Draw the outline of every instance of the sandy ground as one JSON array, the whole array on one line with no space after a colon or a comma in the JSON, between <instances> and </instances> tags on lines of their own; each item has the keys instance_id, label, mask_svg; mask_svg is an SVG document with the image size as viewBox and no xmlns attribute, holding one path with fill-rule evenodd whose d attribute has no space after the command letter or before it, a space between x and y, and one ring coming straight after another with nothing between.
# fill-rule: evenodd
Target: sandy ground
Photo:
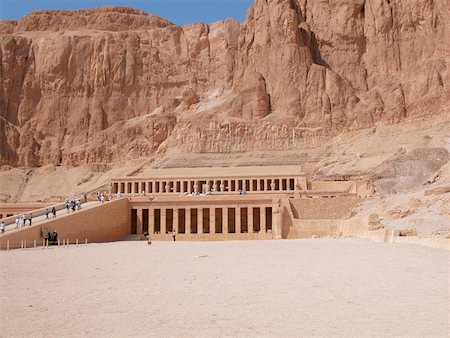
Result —
<instances>
[{"instance_id":1,"label":"sandy ground","mask_svg":"<svg viewBox=\"0 0 450 338\"><path fill-rule=\"evenodd\" d=\"M144 242L122 242L65 248L33 249L0 252L1 271L0 337L143 337L282 336L422 336L449 337L449 252L413 245L393 245L353 239L312 239L287 241L215 242L155 242L151 247Z\"/></svg>"}]
</instances>

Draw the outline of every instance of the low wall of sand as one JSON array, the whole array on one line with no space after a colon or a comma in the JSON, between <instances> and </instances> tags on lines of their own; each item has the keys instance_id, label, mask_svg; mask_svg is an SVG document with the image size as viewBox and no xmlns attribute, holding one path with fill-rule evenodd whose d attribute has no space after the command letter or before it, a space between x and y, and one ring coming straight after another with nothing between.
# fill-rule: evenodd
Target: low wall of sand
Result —
<instances>
[{"instance_id":1,"label":"low wall of sand","mask_svg":"<svg viewBox=\"0 0 450 338\"><path fill-rule=\"evenodd\" d=\"M9 248L21 248L22 241L26 241L28 247L33 246L35 240L37 245L42 245L42 235L45 230L50 232L57 231L59 240L67 239L74 243L77 239L84 242L86 238L90 242L107 242L121 240L130 233L130 220L129 203L128 199L121 199L103 204L93 208L85 209L53 219L50 219L46 222L38 224L18 230L8 231L4 235L0 235L0 249L6 249L9 240Z\"/></svg>"}]
</instances>

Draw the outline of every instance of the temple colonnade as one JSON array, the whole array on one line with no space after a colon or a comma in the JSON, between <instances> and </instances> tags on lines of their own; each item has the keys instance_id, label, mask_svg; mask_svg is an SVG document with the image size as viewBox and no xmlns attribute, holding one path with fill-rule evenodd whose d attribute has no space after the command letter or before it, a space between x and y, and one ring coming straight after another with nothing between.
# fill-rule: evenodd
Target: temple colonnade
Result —
<instances>
[{"instance_id":1,"label":"temple colonnade","mask_svg":"<svg viewBox=\"0 0 450 338\"><path fill-rule=\"evenodd\" d=\"M142 234L147 232L150 234L162 234L171 233L174 229L177 234L233 234L256 233L264 233L272 230L272 205L248 205L244 206L234 205L223 206L215 205L205 205L197 207L145 207L133 207L131 210L131 234Z\"/></svg>"},{"instance_id":2,"label":"temple colonnade","mask_svg":"<svg viewBox=\"0 0 450 338\"><path fill-rule=\"evenodd\" d=\"M130 194L164 194L168 193L177 194L208 193L206 192L227 193L244 191L249 192L292 192L306 189L306 180L296 177L278 177L250 178L231 178L209 179L186 179L172 180L167 178L146 180L142 179L136 180L131 179L125 180L118 179L112 181L111 188L111 193Z\"/></svg>"}]
</instances>

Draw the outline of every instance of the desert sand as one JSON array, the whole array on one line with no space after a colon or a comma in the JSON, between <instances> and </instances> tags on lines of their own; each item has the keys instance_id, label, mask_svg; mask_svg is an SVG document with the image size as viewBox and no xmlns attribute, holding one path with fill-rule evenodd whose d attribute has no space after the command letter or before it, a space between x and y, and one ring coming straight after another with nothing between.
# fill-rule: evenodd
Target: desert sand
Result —
<instances>
[{"instance_id":1,"label":"desert sand","mask_svg":"<svg viewBox=\"0 0 450 338\"><path fill-rule=\"evenodd\" d=\"M412 245L391 245L353 239L312 239L287 241L217 242L155 242L150 247L144 242L122 242L65 248L33 249L0 252L1 270L0 337L129 337L160 336L164 337L233 336L416 336L449 337L449 252Z\"/></svg>"}]
</instances>

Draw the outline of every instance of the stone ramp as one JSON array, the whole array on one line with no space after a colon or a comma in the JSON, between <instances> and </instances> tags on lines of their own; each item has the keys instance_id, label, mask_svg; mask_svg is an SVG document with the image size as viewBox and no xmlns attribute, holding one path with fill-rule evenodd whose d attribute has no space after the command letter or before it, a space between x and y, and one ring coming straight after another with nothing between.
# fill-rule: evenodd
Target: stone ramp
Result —
<instances>
[{"instance_id":1,"label":"stone ramp","mask_svg":"<svg viewBox=\"0 0 450 338\"><path fill-rule=\"evenodd\" d=\"M49 231L57 231L59 240L70 240L73 244L77 240L84 242L86 239L89 243L96 242L107 242L120 240L129 234L130 226L129 201L125 198L104 203L94 202L77 211L68 213L64 210L59 210L56 218L43 219L21 229L13 229L0 236L0 249L15 248L21 248L25 240L28 245L34 245L35 240L38 246L43 244L43 234Z\"/></svg>"},{"instance_id":2,"label":"stone ramp","mask_svg":"<svg viewBox=\"0 0 450 338\"><path fill-rule=\"evenodd\" d=\"M57 209L56 216L59 217L67 214L67 210L65 204L66 203L59 203L57 204L48 206L48 207L32 210L21 214L26 215L32 215L32 225L38 224L42 224L43 222L47 222L53 218L51 211L54 206ZM16 230L16 226L15 221L18 215L15 215L1 220L5 222L6 226L5 228L6 232L13 230ZM85 209L90 208L99 204L99 202L92 202L81 202L81 210ZM47 209L49 211L48 220L45 215ZM29 223L27 220L24 228L29 227ZM71 209L68 213L74 213ZM76 210L75 212L79 212L80 210Z\"/></svg>"}]
</instances>

